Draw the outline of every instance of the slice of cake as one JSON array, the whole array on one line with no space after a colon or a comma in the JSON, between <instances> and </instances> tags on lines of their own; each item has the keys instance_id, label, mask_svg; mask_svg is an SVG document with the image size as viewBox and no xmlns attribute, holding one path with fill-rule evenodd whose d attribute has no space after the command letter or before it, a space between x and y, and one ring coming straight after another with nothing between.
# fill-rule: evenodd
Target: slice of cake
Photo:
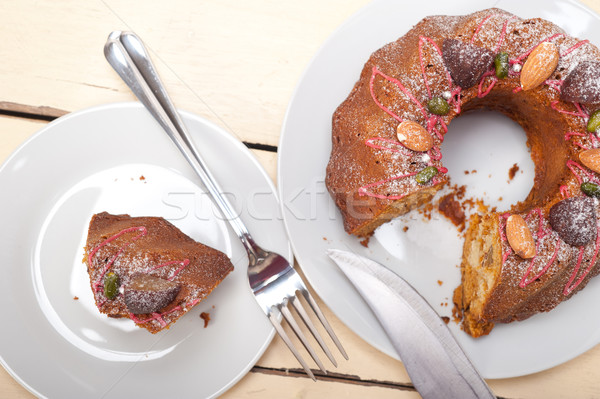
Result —
<instances>
[{"instance_id":1,"label":"slice of cake","mask_svg":"<svg viewBox=\"0 0 600 399\"><path fill-rule=\"evenodd\" d=\"M153 334L167 328L211 293L214 288L233 270L233 265L224 253L193 240L163 218L157 217L131 217L127 215L114 215L104 212L93 216L90 222L85 250L85 260L97 309L111 317L127 317Z\"/></svg>"}]
</instances>

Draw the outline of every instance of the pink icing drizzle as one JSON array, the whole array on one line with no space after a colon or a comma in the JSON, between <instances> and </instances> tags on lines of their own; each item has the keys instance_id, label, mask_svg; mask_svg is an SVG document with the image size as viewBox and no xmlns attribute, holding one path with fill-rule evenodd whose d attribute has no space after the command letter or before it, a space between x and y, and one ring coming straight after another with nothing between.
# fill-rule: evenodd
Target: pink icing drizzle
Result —
<instances>
[{"instance_id":1,"label":"pink icing drizzle","mask_svg":"<svg viewBox=\"0 0 600 399\"><path fill-rule=\"evenodd\" d=\"M544 82L544 83L550 87L558 91L559 92L561 91L561 87L564 82L564 80L551 80L549 79Z\"/></svg>"},{"instance_id":2,"label":"pink icing drizzle","mask_svg":"<svg viewBox=\"0 0 600 399\"><path fill-rule=\"evenodd\" d=\"M510 63L520 63L531 54L531 52L542 43L545 42L549 42L557 38L565 36L565 35L561 33L557 33L542 40L532 47L529 50L522 54L518 57L512 62Z\"/></svg>"},{"instance_id":3,"label":"pink icing drizzle","mask_svg":"<svg viewBox=\"0 0 600 399\"><path fill-rule=\"evenodd\" d=\"M530 273L534 266L534 261L536 257L532 258L532 260L529 267L525 273L520 283L519 282L519 287L524 288L542 276L549 268L554 262L557 257L560 244L560 238L558 238L556 244L554 252L551 258L540 272L529 279L526 278ZM536 245L536 252L537 250L537 243Z\"/></svg>"},{"instance_id":4,"label":"pink icing drizzle","mask_svg":"<svg viewBox=\"0 0 600 399\"><path fill-rule=\"evenodd\" d=\"M506 19L503 25L500 37L496 46L494 50L496 52L498 52L505 38L508 24L510 21L516 18L516 16L509 17L511 18Z\"/></svg>"},{"instance_id":5,"label":"pink icing drizzle","mask_svg":"<svg viewBox=\"0 0 600 399\"><path fill-rule=\"evenodd\" d=\"M370 89L371 97L378 107L401 123L402 119L386 107L376 98L374 90L374 80L376 75L380 75L385 79L397 85L403 93L417 105L427 120L427 130L443 141L443 136L447 131L447 126L441 117L433 115L428 116L424 106L413 96L399 80L386 75L374 67L370 82ZM519 285L522 289L544 274L556 260L560 246L560 239L557 240L553 255L546 265L533 277L527 278L533 269L541 239L552 231L543 228L541 209L535 208L527 215L526 219L536 214L539 218L536 247L536 253ZM567 295L580 284L594 265L600 245L600 233L598 231L593 259L582 275L573 283L581 266L581 261L584 249L581 248L578 262L569 281L562 294ZM385 179L360 187L358 191L362 195L367 195L384 199L400 199L406 195L386 196L374 193L368 190L391 181L412 176L417 173L410 173ZM422 36L419 39L419 55L421 71L428 97L432 96L424 65L423 48L425 43L431 44L437 53L442 56L439 46L430 38ZM482 98L489 94L495 85L498 79L493 68L483 74L479 83L477 97ZM461 88L457 86L452 90L452 80L447 67L445 71L448 81L448 85L451 90L451 97L448 102L454 105L456 114L460 113L461 106L460 97ZM599 179L574 161L569 160L566 165L576 177L580 185L583 180L575 169L577 169L589 179L600 183ZM557 33L542 40L523 54L509 61L510 65L521 64L539 44L565 36L561 33ZM555 111L578 117L589 118L589 114L585 108L577 103L573 103L578 112L563 110L557 108L558 101L553 101L550 105ZM367 139L364 144L373 148L395 152L401 152L400 150L376 144L377 140L391 145L395 141L383 138ZM498 52L504 42L509 22L516 17L510 17L503 22L502 29L494 51ZM490 14L479 23L471 39L472 44L486 22L498 14ZM582 40L563 52L560 56L565 57L590 41ZM563 80L549 80L543 83L560 92ZM501 215L500 228L501 240L506 240L504 230L508 214ZM428 153L432 159L440 160L442 155L438 148L433 149ZM586 137L583 133L573 132L566 132L564 140L568 140L575 136ZM569 197L568 188L562 185L559 190L564 199ZM510 248L503 256L503 264L511 253ZM520 74L512 69L508 72L512 76ZM572 142L576 146L586 149L580 142ZM515 88L512 92L517 93L522 90L520 86ZM590 135L590 140L597 141L596 136ZM484 87L486 80L491 80L487 87ZM439 123L443 133L436 128Z\"/></svg>"},{"instance_id":6,"label":"pink icing drizzle","mask_svg":"<svg viewBox=\"0 0 600 399\"><path fill-rule=\"evenodd\" d=\"M489 19L498 14L491 14L487 16L486 16L477 27L471 39L471 43L474 43L476 37L483 26Z\"/></svg>"},{"instance_id":7,"label":"pink icing drizzle","mask_svg":"<svg viewBox=\"0 0 600 399\"><path fill-rule=\"evenodd\" d=\"M589 42L587 39L585 40L580 41L573 46L566 50L565 51L565 52L559 55L562 57L563 57L569 54L578 48L585 44Z\"/></svg>"},{"instance_id":8,"label":"pink icing drizzle","mask_svg":"<svg viewBox=\"0 0 600 399\"><path fill-rule=\"evenodd\" d=\"M142 324L147 323L154 320L158 321L162 328L166 327L168 323L164 320L163 316L167 315L174 312L182 309L182 306L179 305L170 310L162 313L152 313L151 317L144 319L140 319L133 314L134 313L129 313L130 318L137 324ZM194 306L201 301L198 299L194 299L183 306L190 308Z\"/></svg>"},{"instance_id":9,"label":"pink icing drizzle","mask_svg":"<svg viewBox=\"0 0 600 399\"><path fill-rule=\"evenodd\" d=\"M586 270L574 284L572 284L580 268L584 246L580 250L580 255L577 264L569 281L565 287L563 294L567 295L581 283L594 265L600 245L600 232L597 236L596 245L593 258ZM557 257L560 244L560 239L558 239L556 245L553 255L543 269L534 276L527 280L527 278L534 266L534 261L536 257L532 258L531 263L519 285L522 289L537 279L547 271ZM568 114L576 117L589 118L589 114L584 107L577 103L573 103L578 112L562 110L557 108L558 101L551 102L551 108L558 112ZM600 183L600 182L595 176L587 171L580 165L574 161L568 160L567 166L575 176L580 184L584 181L574 169L577 168L590 179ZM546 41L550 41L563 36L565 34L557 33L541 41L526 52L514 59L510 60L511 65L518 63L522 64L524 59L540 44ZM533 211L539 214L540 220L538 234L538 240L536 244L536 252L537 254L540 239L551 232L543 230L541 222L541 210L535 208ZM488 94L493 87L497 79L493 80L486 91L482 91L483 80L492 74L485 73L479 85L478 96L482 97ZM545 84L560 92L564 80L546 80ZM560 56L564 57L590 41L584 40L577 43L563 52ZM586 136L577 132L567 132L564 140L568 140L573 136ZM569 194L566 186L561 186L560 191L563 198L567 198ZM474 36L478 33L481 27L489 17L482 21ZM503 255L503 264L510 254L510 251ZM578 142L574 142L573 144L585 149L586 147ZM521 91L521 87L518 87L513 90L514 93ZM504 23L503 28L503 32L505 32L508 20ZM505 239L504 232L501 232L501 240ZM590 134L592 141L597 139ZM500 48L498 45L496 51ZM529 212L528 217L532 214ZM503 222L499 225L503 226ZM508 217L503 215L503 218Z\"/></svg>"},{"instance_id":10,"label":"pink icing drizzle","mask_svg":"<svg viewBox=\"0 0 600 399\"><path fill-rule=\"evenodd\" d=\"M573 103L577 109L577 112L570 111L564 110L557 108L558 100L554 100L556 101L552 101L550 105L552 109L560 113L562 113L578 117L587 118L589 117L588 113L578 103Z\"/></svg>"},{"instance_id":11,"label":"pink icing drizzle","mask_svg":"<svg viewBox=\"0 0 600 399\"><path fill-rule=\"evenodd\" d=\"M147 234L147 229L143 226L137 226L124 229L98 244L88 255L88 264L92 265L93 258L100 249L125 234L130 232L139 231L139 234L136 235L129 241L120 246L117 252L107 263L98 279L93 284L93 288L97 293L103 290L102 283L104 276L113 265L117 258L123 253L125 249L135 241ZM181 309L179 305L168 311L161 313L152 313L152 317L142 320L138 318L132 313L129 314L130 318L137 324L142 324L153 320L157 320L163 328L167 325L163 316ZM189 258L182 261L170 261L150 268L145 272L148 273L154 270L175 264L180 264L180 267L176 269L168 279L171 281L190 263ZM200 301L196 299L186 304L185 306L192 307ZM108 299L104 299L98 306L102 306Z\"/></svg>"},{"instance_id":12,"label":"pink icing drizzle","mask_svg":"<svg viewBox=\"0 0 600 399\"><path fill-rule=\"evenodd\" d=\"M368 190L371 188L396 180L404 178L413 176L417 174L417 172L413 172L411 173L405 174L389 178L384 179L373 183L368 184L359 188L358 191L360 195L366 195L377 198L382 199L386 199L395 200L403 198L405 194L400 195L388 196L383 195L374 193Z\"/></svg>"},{"instance_id":13,"label":"pink icing drizzle","mask_svg":"<svg viewBox=\"0 0 600 399\"><path fill-rule=\"evenodd\" d=\"M551 229L544 229L542 222L542 212L538 207L529 212L525 219L529 218L535 213L539 219L536 246L536 255L532 258L529 266L519 283L519 287L524 288L538 279L547 272L550 267L555 261L557 257L561 242L560 238L557 239L554 251L550 259L542 269L533 276L528 278L532 271L535 265L535 261L539 252L539 248L542 238L551 233ZM575 267L568 281L563 290L563 295L569 295L585 278L589 273L595 264L598 253L600 249L600 228L597 224L596 238L593 255L588 266L580 276L575 280L578 274L582 264L585 246L580 246L578 259ZM501 214L499 227L501 240L506 242L505 227L509 214ZM503 264L512 252L509 245L509 250L503 254Z\"/></svg>"},{"instance_id":14,"label":"pink icing drizzle","mask_svg":"<svg viewBox=\"0 0 600 399\"><path fill-rule=\"evenodd\" d=\"M567 132L566 134L565 132L564 140L566 141L570 140L573 136L583 137L587 137L592 143L592 148L597 148L599 143L599 139L595 133L591 133ZM584 145L579 142L573 142L573 144L583 149L590 149L589 147Z\"/></svg>"},{"instance_id":15,"label":"pink icing drizzle","mask_svg":"<svg viewBox=\"0 0 600 399\"><path fill-rule=\"evenodd\" d=\"M541 244L541 240L546 236L551 233L551 229L545 229L543 225L543 218L541 209L537 208L533 208L524 219L527 220L532 217L537 216L538 220L538 229L536 235L536 255L531 259L530 264L519 284L520 288L524 288L544 274L556 259L560 245L560 239L557 240L554 252L551 258L543 268L534 276L528 279L527 278L535 266L535 261L539 252L539 247ZM506 241L506 236L504 233L505 223L500 225L501 229L501 239ZM509 250L505 255L503 261L505 262L512 250ZM505 221L508 217L508 214L501 215Z\"/></svg>"},{"instance_id":16,"label":"pink icing drizzle","mask_svg":"<svg viewBox=\"0 0 600 399\"><path fill-rule=\"evenodd\" d=\"M569 280L565 286L563 292L565 296L570 294L575 288L581 284L581 283L591 270L595 264L598 252L600 248L600 229L597 224L597 234L594 251L592 258L590 261L588 266L578 279L573 283L578 273L582 263L582 260L585 247L583 246L581 247L576 266L571 275Z\"/></svg>"},{"instance_id":17,"label":"pink icing drizzle","mask_svg":"<svg viewBox=\"0 0 600 399\"><path fill-rule=\"evenodd\" d=\"M490 93L498 79L495 75L495 68L493 67L482 76L478 86L478 92L477 97L482 98ZM547 38L541 41L526 52L520 55L519 57L509 60L509 65L519 64L523 64L523 60L540 44L543 42L552 40L565 35L558 33ZM495 52L498 52L505 37L508 23L516 17L511 17L504 21L500 37L495 48ZM560 91L560 85L563 81L553 81L547 80L545 83ZM497 14L492 14L483 20L476 30L471 41L472 43L483 25L490 17ZM491 77L491 82L485 90L482 88L487 77ZM519 86L513 89L513 93L518 93L523 89ZM519 74L510 70L510 75ZM571 51L580 46L572 46L575 48L569 49Z\"/></svg>"},{"instance_id":18,"label":"pink icing drizzle","mask_svg":"<svg viewBox=\"0 0 600 399\"><path fill-rule=\"evenodd\" d=\"M427 129L430 134L434 134L443 142L443 135L436 127L438 122L444 132L447 132L447 127L441 118L436 115L429 116L425 108L405 86L397 79L389 76L378 70L377 67L373 67L369 87L371 96L376 105L385 112L399 122L404 122L401 118L378 100L375 94L374 85L375 79L378 75L387 81L395 85L416 105L427 120ZM385 179L362 186L358 190L359 195L366 195L376 198L394 200L403 198L406 195L396 195L386 196L372 192L370 189L387 183L396 180L413 176L418 172L414 172ZM398 141L380 137L376 137L365 140L365 145L375 149L396 152L401 152L410 155L404 151L409 151ZM442 157L441 152L438 148L434 146L427 153L432 160L438 160ZM438 168L441 173L447 173L447 168ZM425 77L426 86L429 86ZM436 50L441 52L436 45Z\"/></svg>"},{"instance_id":19,"label":"pink icing drizzle","mask_svg":"<svg viewBox=\"0 0 600 399\"><path fill-rule=\"evenodd\" d=\"M382 104L377 98L374 92L374 81L376 76L379 75L383 77L386 80L393 83L417 105L422 112L424 116L427 116L427 113L422 105L406 88L399 80L388 76L382 72L377 69L377 67L373 67L372 73L369 85L371 96L374 101L378 107L387 113L399 122L403 122L403 120L398 116Z\"/></svg>"},{"instance_id":20,"label":"pink icing drizzle","mask_svg":"<svg viewBox=\"0 0 600 399\"><path fill-rule=\"evenodd\" d=\"M429 115L422 103L397 79L389 76L380 71L375 65L372 70L372 74L369 83L369 88L371 96L376 105L385 112L399 122L404 122L401 118L378 100L375 94L374 85L375 79L378 75L397 86L413 103L415 103L427 121L427 130L430 134L434 134L443 143L443 136L448 130L447 126L441 116L435 115ZM384 179L361 187L358 190L359 195L368 195L376 198L393 200L402 198L406 195L386 196L374 193L368 189L399 179L414 176L416 172ZM431 97L431 93L428 80L425 71L423 52L423 47L425 43L431 44L434 48L437 54L441 57L442 53L440 49L434 41L430 38L421 36L419 42L419 54L421 70L425 86L429 97ZM460 113L460 102L459 97L461 89L458 87L452 88L452 80L449 72L446 68L446 76L450 93L449 104L454 104L455 112ZM373 148L395 152L400 152L395 149L378 145L376 141L384 142L389 144L394 141L386 138L378 137L364 141L366 145ZM441 151L435 146L427 153L432 160L440 161L442 157ZM438 170L442 173L447 173L447 168L439 166ZM437 128L438 124L442 131ZM427 165L431 165L430 161Z\"/></svg>"},{"instance_id":21,"label":"pink icing drizzle","mask_svg":"<svg viewBox=\"0 0 600 399\"><path fill-rule=\"evenodd\" d=\"M572 136L576 136L585 137L586 135L582 133L578 132L571 131L566 133L565 132L564 139L566 141L568 141Z\"/></svg>"},{"instance_id":22,"label":"pink icing drizzle","mask_svg":"<svg viewBox=\"0 0 600 399\"><path fill-rule=\"evenodd\" d=\"M494 52L498 52L505 38L508 25L508 23L516 18L516 16L512 16L504 20L498 41L495 47ZM486 22L493 17L500 14L490 14L482 20L482 22L478 26L471 39L471 43L474 43L475 39Z\"/></svg>"},{"instance_id":23,"label":"pink icing drizzle","mask_svg":"<svg viewBox=\"0 0 600 399\"><path fill-rule=\"evenodd\" d=\"M490 93L498 79L495 74L495 71L492 70L485 72L481 79L478 86L478 92L477 96L480 98L486 97L485 96ZM486 78L491 76L491 82L485 90L483 90L483 85L485 81Z\"/></svg>"},{"instance_id":24,"label":"pink icing drizzle","mask_svg":"<svg viewBox=\"0 0 600 399\"><path fill-rule=\"evenodd\" d=\"M567 186L563 185L561 185L559 189L561 195L563 199L569 198L570 196L570 194L568 190Z\"/></svg>"},{"instance_id":25,"label":"pink icing drizzle","mask_svg":"<svg viewBox=\"0 0 600 399\"><path fill-rule=\"evenodd\" d=\"M583 180L580 175L576 172L576 168L577 169L583 174L590 180L600 184L600 179L590 172L585 168L578 163L574 161L570 160L567 161L567 166L571 171L576 178L579 184L583 184Z\"/></svg>"},{"instance_id":26,"label":"pink icing drizzle","mask_svg":"<svg viewBox=\"0 0 600 399\"><path fill-rule=\"evenodd\" d=\"M123 230L102 242L91 251L88 256L88 264L92 265L93 258L98 251L103 247L109 243L115 240L121 236L127 233L135 231L139 231L139 234L131 238L131 241L126 243L121 246L115 255L111 258L102 271L100 276L93 284L94 289L97 291L101 290L102 281L105 275L112 266L115 261L128 246L135 241L140 238L147 234L147 229L142 226L137 227L131 227Z\"/></svg>"},{"instance_id":27,"label":"pink icing drizzle","mask_svg":"<svg viewBox=\"0 0 600 399\"><path fill-rule=\"evenodd\" d=\"M430 99L432 96L428 81L426 75L424 62L423 49L423 43L426 42L430 43L434 48L441 58L442 57L442 53L439 47L432 39L428 37L420 36L419 41L419 56L422 75L424 79L425 86ZM448 83L448 87L451 88L452 86L452 80L449 72L446 67L446 75Z\"/></svg>"}]
</instances>

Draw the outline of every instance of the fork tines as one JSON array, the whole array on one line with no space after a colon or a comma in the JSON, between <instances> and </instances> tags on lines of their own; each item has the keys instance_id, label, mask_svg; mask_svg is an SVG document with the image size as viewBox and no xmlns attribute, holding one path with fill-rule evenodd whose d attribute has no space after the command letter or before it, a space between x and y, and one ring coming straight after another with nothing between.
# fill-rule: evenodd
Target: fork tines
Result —
<instances>
[{"instance_id":1,"label":"fork tines","mask_svg":"<svg viewBox=\"0 0 600 399\"><path fill-rule=\"evenodd\" d=\"M310 306L336 346L344 358L347 360L348 356L336 335L316 302L305 286L300 277L296 275L297 280L296 282L297 290L293 295L285 299L282 303L275 307L278 309L315 362L321 371L326 374L327 372L319 358L313 349L299 325L287 306L290 302L320 346L333 365L337 367L337 363L335 359L320 335L301 302L297 292L300 292ZM271 322L280 336L311 378L316 381L315 376L290 339L279 321L276 313L271 311L268 316Z\"/></svg>"}]
</instances>

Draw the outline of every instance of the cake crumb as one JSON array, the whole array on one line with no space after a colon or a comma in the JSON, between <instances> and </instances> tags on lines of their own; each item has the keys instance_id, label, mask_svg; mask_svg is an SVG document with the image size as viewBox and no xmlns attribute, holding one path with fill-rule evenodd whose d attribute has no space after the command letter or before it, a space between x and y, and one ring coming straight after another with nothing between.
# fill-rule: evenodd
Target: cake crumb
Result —
<instances>
[{"instance_id":1,"label":"cake crumb","mask_svg":"<svg viewBox=\"0 0 600 399\"><path fill-rule=\"evenodd\" d=\"M447 217L454 225L458 227L460 233L464 230L465 226L466 217L461 205L455 198L455 192L448 194L441 199L438 208L441 214Z\"/></svg>"},{"instance_id":2,"label":"cake crumb","mask_svg":"<svg viewBox=\"0 0 600 399\"><path fill-rule=\"evenodd\" d=\"M441 280L437 280L438 285L441 286L443 285L443 281Z\"/></svg>"},{"instance_id":3,"label":"cake crumb","mask_svg":"<svg viewBox=\"0 0 600 399\"><path fill-rule=\"evenodd\" d=\"M409 229L409 227L408 226L404 226L402 230L403 232L407 232Z\"/></svg>"},{"instance_id":4,"label":"cake crumb","mask_svg":"<svg viewBox=\"0 0 600 399\"><path fill-rule=\"evenodd\" d=\"M508 173L509 177L509 181L512 181L519 170L520 169L516 162L515 162L511 168L510 168Z\"/></svg>"},{"instance_id":5,"label":"cake crumb","mask_svg":"<svg viewBox=\"0 0 600 399\"><path fill-rule=\"evenodd\" d=\"M452 187L455 193L455 197L459 200L461 200L465 198L466 190L466 186L464 185L462 186L454 186Z\"/></svg>"},{"instance_id":6,"label":"cake crumb","mask_svg":"<svg viewBox=\"0 0 600 399\"><path fill-rule=\"evenodd\" d=\"M428 221L432 220L432 213L434 205L433 203L428 203L417 209L421 215L422 215L424 220Z\"/></svg>"},{"instance_id":7,"label":"cake crumb","mask_svg":"<svg viewBox=\"0 0 600 399\"><path fill-rule=\"evenodd\" d=\"M140 181L142 181L146 180L145 176L141 175L139 178Z\"/></svg>"},{"instance_id":8,"label":"cake crumb","mask_svg":"<svg viewBox=\"0 0 600 399\"><path fill-rule=\"evenodd\" d=\"M79 300L79 297L78 296L74 296L73 299L75 300Z\"/></svg>"},{"instance_id":9,"label":"cake crumb","mask_svg":"<svg viewBox=\"0 0 600 399\"><path fill-rule=\"evenodd\" d=\"M204 312L200 313L200 318L204 320L204 328L207 328L208 325L210 320L210 314L207 312Z\"/></svg>"},{"instance_id":10,"label":"cake crumb","mask_svg":"<svg viewBox=\"0 0 600 399\"><path fill-rule=\"evenodd\" d=\"M456 324L460 325L460 329L464 331L464 325L461 323L463 319L462 296L463 292L462 291L462 286L457 286L459 287L455 288L452 300L453 304L452 311L452 319Z\"/></svg>"},{"instance_id":11,"label":"cake crumb","mask_svg":"<svg viewBox=\"0 0 600 399\"><path fill-rule=\"evenodd\" d=\"M450 320L450 318L446 316L442 316L441 318L442 320L445 324L449 324Z\"/></svg>"}]
</instances>

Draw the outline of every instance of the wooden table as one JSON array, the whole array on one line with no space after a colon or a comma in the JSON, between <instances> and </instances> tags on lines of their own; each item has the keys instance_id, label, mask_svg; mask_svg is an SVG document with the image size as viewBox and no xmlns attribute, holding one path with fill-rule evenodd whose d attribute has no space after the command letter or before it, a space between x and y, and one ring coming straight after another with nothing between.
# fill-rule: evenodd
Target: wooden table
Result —
<instances>
[{"instance_id":1,"label":"wooden table","mask_svg":"<svg viewBox=\"0 0 600 399\"><path fill-rule=\"evenodd\" d=\"M0 159L4 160L20 144L50 121L69 112L106 103L135 100L133 96L103 58L102 49L109 32L113 30L134 30L144 39L177 106L206 118L222 126L248 145L274 180L276 175L277 147L284 114L294 88L311 58L330 34L349 17L366 4L369 0L307 0L303 1L257 0L250 2L227 0L175 0L163 1L75 0L48 1L24 0L15 1L3 0L0 4ZM307 378L280 339L276 338L254 368L238 383L224 394L222 398L415 398L419 396L412 386L403 365L365 343L325 308L328 316L350 355L350 361L341 361L337 369L330 366L328 376L319 375L316 383ZM494 393L504 398L600 398L600 345L579 357L546 371L524 377L489 381ZM0 398L28 398L33 396L0 368ZM583 0L585 4L600 12L600 0Z\"/></svg>"}]
</instances>

